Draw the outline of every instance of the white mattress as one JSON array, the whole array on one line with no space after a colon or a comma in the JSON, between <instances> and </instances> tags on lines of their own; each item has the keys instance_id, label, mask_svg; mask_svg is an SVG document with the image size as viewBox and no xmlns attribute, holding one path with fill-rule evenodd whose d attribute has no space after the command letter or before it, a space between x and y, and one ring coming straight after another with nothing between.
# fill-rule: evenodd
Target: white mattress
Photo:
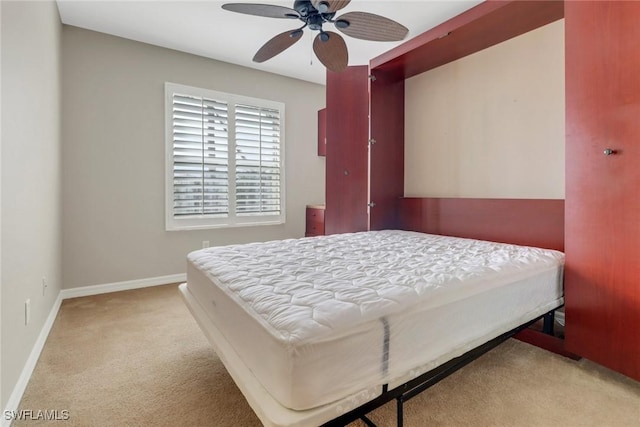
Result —
<instances>
[{"instance_id":1,"label":"white mattress","mask_svg":"<svg viewBox=\"0 0 640 427\"><path fill-rule=\"evenodd\" d=\"M334 413L348 411L384 383L400 384L562 304L562 276L563 254L557 251L457 238L399 231L378 231L212 248L191 253L188 258L188 291L224 338L240 361L278 404L294 410L306 410L339 401ZM385 322L389 328L389 354L384 354Z\"/></svg>"}]
</instances>

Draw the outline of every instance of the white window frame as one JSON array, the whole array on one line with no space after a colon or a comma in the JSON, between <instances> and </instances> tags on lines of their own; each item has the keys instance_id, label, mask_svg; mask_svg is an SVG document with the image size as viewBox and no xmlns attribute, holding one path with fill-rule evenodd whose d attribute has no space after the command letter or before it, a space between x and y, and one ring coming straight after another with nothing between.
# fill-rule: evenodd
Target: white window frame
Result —
<instances>
[{"instance_id":1,"label":"white window frame","mask_svg":"<svg viewBox=\"0 0 640 427\"><path fill-rule=\"evenodd\" d=\"M167 231L191 230L219 228L276 225L285 223L286 218L285 151L285 104L281 102L260 99L167 82L165 82L165 226ZM229 108L228 115L228 124L229 180L228 184L229 192L229 216L222 218L215 218L204 215L194 215L187 218L175 218L173 209L174 201L174 155L173 132L173 98L174 94L208 98L227 102L229 106L241 104L264 108L280 110L280 215L248 215L238 216L235 212L236 203L235 196L235 136L230 136L235 134L235 108Z\"/></svg>"}]
</instances>

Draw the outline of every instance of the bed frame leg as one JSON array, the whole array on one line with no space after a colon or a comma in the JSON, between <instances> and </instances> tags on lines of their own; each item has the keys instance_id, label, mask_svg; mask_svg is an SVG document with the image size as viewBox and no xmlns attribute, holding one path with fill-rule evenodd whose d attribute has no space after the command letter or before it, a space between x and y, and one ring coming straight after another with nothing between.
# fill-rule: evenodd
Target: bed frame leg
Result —
<instances>
[{"instance_id":1,"label":"bed frame leg","mask_svg":"<svg viewBox=\"0 0 640 427\"><path fill-rule=\"evenodd\" d=\"M543 322L543 333L547 334L548 335L554 335L554 327L555 311L552 311L544 315Z\"/></svg>"},{"instance_id":2,"label":"bed frame leg","mask_svg":"<svg viewBox=\"0 0 640 427\"><path fill-rule=\"evenodd\" d=\"M375 423L370 420L366 415L362 415L360 419L369 427L377 427Z\"/></svg>"},{"instance_id":3,"label":"bed frame leg","mask_svg":"<svg viewBox=\"0 0 640 427\"><path fill-rule=\"evenodd\" d=\"M403 427L403 400L402 396L401 396L396 399L397 401L397 427Z\"/></svg>"}]
</instances>

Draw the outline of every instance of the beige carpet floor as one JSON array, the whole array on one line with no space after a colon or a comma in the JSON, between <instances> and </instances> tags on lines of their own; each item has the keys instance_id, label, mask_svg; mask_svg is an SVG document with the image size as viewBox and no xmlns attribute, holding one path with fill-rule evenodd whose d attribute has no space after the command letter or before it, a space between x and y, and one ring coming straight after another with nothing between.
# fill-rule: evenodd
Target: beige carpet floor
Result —
<instances>
[{"instance_id":1,"label":"beige carpet floor","mask_svg":"<svg viewBox=\"0 0 640 427\"><path fill-rule=\"evenodd\" d=\"M176 285L158 287L66 300L63 304L21 403L21 410L69 410L70 420L48 423L64 426L260 426L257 419L199 329L180 297ZM406 404L406 426L640 426L640 384L587 361L576 362L514 340L509 340ZM370 415L381 426L394 426L395 405L387 404ZM47 423L35 421L18 421L14 426L33 426Z\"/></svg>"}]
</instances>

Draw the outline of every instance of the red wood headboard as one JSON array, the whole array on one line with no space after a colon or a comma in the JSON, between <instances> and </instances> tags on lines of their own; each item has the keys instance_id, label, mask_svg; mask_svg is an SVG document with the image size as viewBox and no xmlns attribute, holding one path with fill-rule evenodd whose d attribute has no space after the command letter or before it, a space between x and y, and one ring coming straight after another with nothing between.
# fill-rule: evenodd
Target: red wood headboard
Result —
<instances>
[{"instance_id":1,"label":"red wood headboard","mask_svg":"<svg viewBox=\"0 0 640 427\"><path fill-rule=\"evenodd\" d=\"M401 198L399 206L399 228L411 231L470 238L539 247L564 251L564 200L546 199L486 199L464 198Z\"/></svg>"}]
</instances>

